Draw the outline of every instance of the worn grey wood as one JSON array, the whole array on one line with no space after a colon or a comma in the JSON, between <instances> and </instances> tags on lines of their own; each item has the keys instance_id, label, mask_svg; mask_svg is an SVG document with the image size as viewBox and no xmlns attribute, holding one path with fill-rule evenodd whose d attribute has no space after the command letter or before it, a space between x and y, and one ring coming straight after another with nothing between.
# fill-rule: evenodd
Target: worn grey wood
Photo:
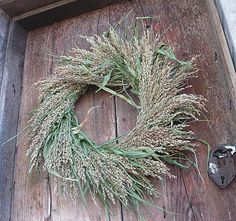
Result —
<instances>
[{"instance_id":1,"label":"worn grey wood","mask_svg":"<svg viewBox=\"0 0 236 221\"><path fill-rule=\"evenodd\" d=\"M7 15L1 10L0 11L0 92L1 90L2 80L5 57L7 42L8 31L9 27L9 19Z\"/></svg>"},{"instance_id":2,"label":"worn grey wood","mask_svg":"<svg viewBox=\"0 0 236 221\"><path fill-rule=\"evenodd\" d=\"M18 22L21 26L28 30L30 30L49 25L62 20L87 12L94 10L122 1L123 0L43 0L39 1L23 0L19 0L9 1L3 0L5 1L0 2L0 8L4 10L13 20Z\"/></svg>"},{"instance_id":3,"label":"worn grey wood","mask_svg":"<svg viewBox=\"0 0 236 221\"><path fill-rule=\"evenodd\" d=\"M17 23L11 22L10 25L8 38L5 58L0 97L0 221L6 221L10 220L11 205L11 201L13 189L13 182L14 164L16 145L16 141L12 140L4 145L1 144L7 140L15 135L17 131L18 119L18 115L20 103L21 91L21 87L24 59L25 50L26 34L25 30L21 28Z\"/></svg>"},{"instance_id":4,"label":"worn grey wood","mask_svg":"<svg viewBox=\"0 0 236 221\"><path fill-rule=\"evenodd\" d=\"M7 13L12 17L20 15L29 11L34 10L40 7L44 6L48 4L54 3L59 1L61 0L39 0L41 1L33 0L2 0L4 1L0 1L0 7Z\"/></svg>"},{"instance_id":5,"label":"worn grey wood","mask_svg":"<svg viewBox=\"0 0 236 221\"><path fill-rule=\"evenodd\" d=\"M236 67L236 1L234 0L215 0L216 5L220 16L221 22L222 25L225 33L229 49L230 49L232 60L233 58L234 67Z\"/></svg>"},{"instance_id":6,"label":"worn grey wood","mask_svg":"<svg viewBox=\"0 0 236 221\"><path fill-rule=\"evenodd\" d=\"M122 0L61 0L59 2L39 8L33 11L14 17L13 18L14 21L16 21L24 27L25 29L30 30L44 26L46 26L54 23L58 21L61 21L68 18L82 14L86 12L92 11L121 1Z\"/></svg>"}]
</instances>

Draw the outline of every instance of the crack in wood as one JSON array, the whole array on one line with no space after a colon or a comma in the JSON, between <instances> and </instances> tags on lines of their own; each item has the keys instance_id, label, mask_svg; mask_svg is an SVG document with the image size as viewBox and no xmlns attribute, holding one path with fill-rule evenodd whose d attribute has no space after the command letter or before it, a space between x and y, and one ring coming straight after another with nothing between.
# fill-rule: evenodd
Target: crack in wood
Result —
<instances>
[{"instance_id":1,"label":"crack in wood","mask_svg":"<svg viewBox=\"0 0 236 221\"><path fill-rule=\"evenodd\" d=\"M163 217L165 220L166 216L166 209L165 205L162 206L163 210Z\"/></svg>"},{"instance_id":2,"label":"crack in wood","mask_svg":"<svg viewBox=\"0 0 236 221\"><path fill-rule=\"evenodd\" d=\"M183 174L182 170L180 169L181 178L183 181L185 191L188 199L189 204L188 208L189 207L186 212L188 213L189 209L192 211L193 216L193 220L197 221L196 216L194 212L193 205L192 207L191 199L188 192L185 180ZM188 217L187 213L186 216Z\"/></svg>"},{"instance_id":3,"label":"crack in wood","mask_svg":"<svg viewBox=\"0 0 236 221\"><path fill-rule=\"evenodd\" d=\"M51 221L52 219L52 190L50 178L50 176L48 173L47 178L48 194L48 213L47 217L45 221Z\"/></svg>"},{"instance_id":4,"label":"crack in wood","mask_svg":"<svg viewBox=\"0 0 236 221\"><path fill-rule=\"evenodd\" d=\"M21 83L22 79L20 73L24 71L22 65L25 52L25 48L26 34L24 30L17 24L13 22L10 22L8 28L7 34L6 53L5 53L2 76L3 76L1 88L0 99L0 105L1 109L0 116L0 145L12 137L17 133L19 114L20 103L21 95ZM6 143L1 150L0 155L0 174L1 178L8 177L5 181L0 180L0 192L1 196L0 199L0 203L1 209L0 218L8 220L11 219L11 215L13 207L12 202L14 198L14 185L15 162L17 150L16 139Z\"/></svg>"}]
</instances>

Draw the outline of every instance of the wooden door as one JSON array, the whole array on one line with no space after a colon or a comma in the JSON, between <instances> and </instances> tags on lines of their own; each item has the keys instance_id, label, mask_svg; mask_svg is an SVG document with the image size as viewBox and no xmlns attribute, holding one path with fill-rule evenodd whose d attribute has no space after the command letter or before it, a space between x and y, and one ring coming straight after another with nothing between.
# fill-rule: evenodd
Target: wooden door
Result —
<instances>
[{"instance_id":1,"label":"wooden door","mask_svg":"<svg viewBox=\"0 0 236 221\"><path fill-rule=\"evenodd\" d=\"M42 28L28 32L23 81L23 89L20 114L20 130L26 126L28 118L26 114L38 104L38 94L32 84L44 76L53 74L55 63L47 58L47 54L60 55L68 53L76 45L80 47L88 48L88 46L78 35L85 35L100 34L108 28L109 24L116 25L126 14L131 13L130 19L141 16L153 16L152 21L146 25L151 26L157 31L164 32L163 41L173 45L179 58L187 59L200 54L197 60L198 78L190 81L193 86L189 91L203 95L208 99L206 107L208 111L205 115L208 121L194 122L191 127L198 138L208 141L212 146L219 143L231 143L236 142L236 117L232 89L227 81L229 73L220 45L217 33L212 22L212 15L208 9L206 0L135 0L123 2ZM197 149L198 164L204 183L201 179L196 169L181 170L176 167L170 167L172 173L176 175L177 179L165 179L161 181L156 181L156 188L165 195L158 200L158 206L176 214L171 214L162 210L152 209L151 213L144 211L146 220L157 221L171 220L186 221L194 220L217 221L236 220L236 181L226 190L220 190L210 181L206 173L207 165L207 148L201 143ZM28 161L26 155L28 144L26 138L18 145L16 157L14 180L14 193L11 214L11 221L91 221L106 220L104 210L101 206L95 206L89 198L87 208L78 199L76 204L56 193L53 178L44 173L28 175ZM87 111L94 106L100 106L90 113L89 118L84 127L90 137L100 143L129 131L135 125L136 113L130 106L119 99L111 96L104 92L95 93L95 88L91 88L77 103L78 117L82 120L86 117ZM110 217L110 221L130 221L137 219L118 204Z\"/></svg>"}]
</instances>

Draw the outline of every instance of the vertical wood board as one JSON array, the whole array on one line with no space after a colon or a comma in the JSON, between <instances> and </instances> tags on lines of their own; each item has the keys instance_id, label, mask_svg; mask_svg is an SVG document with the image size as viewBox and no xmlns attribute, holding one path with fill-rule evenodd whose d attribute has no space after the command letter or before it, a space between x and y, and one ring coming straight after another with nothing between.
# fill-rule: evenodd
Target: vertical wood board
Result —
<instances>
[{"instance_id":1,"label":"vertical wood board","mask_svg":"<svg viewBox=\"0 0 236 221\"><path fill-rule=\"evenodd\" d=\"M188 82L193 85L192 89L185 91L203 95L207 99L206 108L209 111L202 116L202 122L196 122L192 124L191 129L195 132L196 137L208 141L213 148L216 144L223 143L235 143L235 127L235 110L231 103L232 95L226 77L229 74L225 66L224 59L221 52L221 46L218 41L218 37L214 31L210 18L206 1L181 1L181 5L178 1L157 1L146 0L148 1L143 1L146 6L142 7L148 9L154 13L154 18L160 16L161 22L159 23L154 22L155 27L165 31L165 40L171 44L175 48L178 58L184 59L188 59L196 55L200 55L196 62L199 77ZM193 220L222 220L235 219L236 215L234 209L229 205L235 205L235 198L231 197L235 191L235 182L226 190L222 191L211 182L207 175L207 149L201 142L197 151L198 166L204 182L201 179L196 169L182 170L182 174L186 190L189 197L189 204L185 206L193 209ZM179 215L181 220L189 220L187 213ZM162 12L169 12L157 14L157 11ZM178 217L172 217L174 220Z\"/></svg>"},{"instance_id":2,"label":"vertical wood board","mask_svg":"<svg viewBox=\"0 0 236 221\"><path fill-rule=\"evenodd\" d=\"M90 138L99 144L109 140L115 136L115 115L113 98L108 94L104 92L95 93L96 89L97 88L91 87L86 94L79 99L77 103L76 108L80 122L87 120L83 128ZM72 19L61 22L54 25L53 48L53 55L59 55L68 54L72 48L76 46L88 49L89 45L78 35L84 35L101 34L104 23L103 19L107 16L106 10L104 9L85 14ZM97 207L88 195L87 205L85 206L81 198L77 200L76 203L64 198L60 194L53 192L52 195L52 220L58 221L71 220L81 220L85 221L96 220L106 220L105 210L99 203ZM115 208L115 213L111 214L113 220L120 220L120 215L119 208ZM88 115L89 109L95 107ZM53 181L52 181L50 186L54 187ZM105 12L105 15L100 15Z\"/></svg>"}]
</instances>

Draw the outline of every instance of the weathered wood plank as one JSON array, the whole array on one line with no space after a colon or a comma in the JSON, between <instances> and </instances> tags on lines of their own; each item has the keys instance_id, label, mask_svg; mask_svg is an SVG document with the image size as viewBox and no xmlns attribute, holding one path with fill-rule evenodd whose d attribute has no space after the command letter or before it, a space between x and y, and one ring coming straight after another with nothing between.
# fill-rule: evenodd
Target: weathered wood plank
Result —
<instances>
[{"instance_id":1,"label":"weathered wood plank","mask_svg":"<svg viewBox=\"0 0 236 221\"><path fill-rule=\"evenodd\" d=\"M17 16L13 17L13 20L18 22L20 24L26 29L29 30L44 26L49 25L62 20L87 12L104 7L111 4L121 1L122 0L79 0L81 1L75 0L62 0L60 1L52 4L46 5L44 6Z\"/></svg>"},{"instance_id":2,"label":"weathered wood plank","mask_svg":"<svg viewBox=\"0 0 236 221\"><path fill-rule=\"evenodd\" d=\"M176 179L166 177L161 181L156 180L156 187L158 191L162 185L162 192L164 193L164 197L160 196L159 202L158 200L156 204L167 211L153 211L154 216L158 216L160 220L177 220L182 221L195 220L192 207L191 206L189 196L186 190L185 185L180 168L173 166L169 166L171 173L177 177ZM152 16L152 20L149 25L154 29L156 33L163 34L167 30L168 26L168 20L162 19L162 16L165 16L166 13L169 13L168 9L164 7L163 2L165 1L147 1L144 0L140 2L143 10L144 16ZM168 43L168 39L164 40L163 38L163 42ZM179 16L177 14L173 16ZM161 207L161 203L163 204ZM164 28L161 27L164 26Z\"/></svg>"},{"instance_id":3,"label":"weathered wood plank","mask_svg":"<svg viewBox=\"0 0 236 221\"><path fill-rule=\"evenodd\" d=\"M229 49L230 49L231 54L234 64L235 69L236 67L236 5L234 0L215 0L216 5L220 16L222 27L223 25L224 33L225 33Z\"/></svg>"},{"instance_id":4,"label":"weathered wood plank","mask_svg":"<svg viewBox=\"0 0 236 221\"><path fill-rule=\"evenodd\" d=\"M189 205L189 200L185 188L180 170L177 168L171 167L171 172L177 176L177 179L172 179L166 178L162 181L156 180L155 185L158 192L164 194L164 197L163 195L159 197L156 203L161 209L155 209L150 207L142 206L142 210L147 220L183 220L183 216L173 215L161 210L162 208L170 212L173 212L177 214L186 214L186 220L193 220L193 214L190 206ZM113 24L120 20L132 10L132 13L127 17L126 25L130 25L131 21L132 23L136 17L149 16L154 16L157 14L166 13L161 11L161 7L157 7L154 11L150 10L148 5L143 1L133 1L125 4L121 3L116 5L110 6L110 23ZM117 128L117 132L118 136L124 135L135 126L137 113L135 111L131 106L116 97ZM132 214L123 209L123 220L126 221L136 220L136 217ZM146 20L146 26L152 26L151 20ZM182 199L178 204L176 203L179 199L180 198ZM156 2L156 5L159 5L159 2ZM154 23L153 27L158 24Z\"/></svg>"},{"instance_id":5,"label":"weathered wood plank","mask_svg":"<svg viewBox=\"0 0 236 221\"><path fill-rule=\"evenodd\" d=\"M4 65L6 50L7 46L7 42L9 26L9 19L7 15L1 10L0 11L0 92L1 90L2 81Z\"/></svg>"},{"instance_id":6,"label":"weathered wood plank","mask_svg":"<svg viewBox=\"0 0 236 221\"><path fill-rule=\"evenodd\" d=\"M115 114L113 98L108 94L104 92L95 93L96 88L90 88L84 96L80 98L76 106L76 111L81 122L87 118L86 122L83 129L87 132L88 136L96 142L100 144L114 137L115 137ZM68 53L74 46L76 46L88 49L88 45L84 40L79 37L79 35L85 35L100 34L104 30L104 26L108 26L107 18L108 20L108 12L106 9L85 14L78 17L61 22L54 25L54 42L53 55L60 55ZM76 204L70 200L66 199L59 194L53 192L51 201L52 205L51 221L78 220L90 221L93 220L106 220L106 217L104 209L99 203L97 207L89 196L87 198L87 205L86 207L81 199L77 200ZM121 220L120 208L115 208L113 213L111 215L111 220ZM88 109L97 106L88 116ZM52 189L54 185L53 179L51 182Z\"/></svg>"},{"instance_id":7,"label":"weathered wood plank","mask_svg":"<svg viewBox=\"0 0 236 221\"><path fill-rule=\"evenodd\" d=\"M227 82L226 76L228 72L222 57L221 48L218 41L218 37L214 31L207 8L206 1L184 0L180 2L176 0L163 0L159 1L151 0L145 0L145 7L153 11L153 16L159 16L160 22L154 22L155 26L167 31L165 37L171 45L173 45L179 58L186 59L196 55L201 55L197 60L196 64L199 69L198 78L190 81L193 87L190 91L195 93L204 95L208 100L206 107L208 111L205 115L209 121L196 123L190 128L195 132L196 136L209 142L213 146L219 143L235 142L236 136L235 137L236 127L235 110L231 102L232 98L230 88ZM210 181L207 175L207 150L204 145L200 145L197 152L198 163L201 174L205 182L202 182L196 169L182 170L184 182L189 198L188 207L193 209L193 219L198 220L234 220L236 216L236 212L231 205L235 205L235 189L236 182L232 186L225 190L221 190ZM185 212L179 216L181 220L190 220ZM180 210L188 212L187 208ZM176 187L183 184L177 183ZM161 6L161 10L157 9Z\"/></svg>"},{"instance_id":8,"label":"weathered wood plank","mask_svg":"<svg viewBox=\"0 0 236 221\"><path fill-rule=\"evenodd\" d=\"M0 6L9 16L14 17L36 9L44 6L50 4L60 1L61 0L42 0L38 1L22 0L2 0L4 1L0 1Z\"/></svg>"},{"instance_id":9,"label":"weathered wood plank","mask_svg":"<svg viewBox=\"0 0 236 221\"><path fill-rule=\"evenodd\" d=\"M28 139L24 138L18 145L16 157L14 180L15 188L12 204L12 210L11 221L42 220L47 220L50 216L50 193L47 175L43 173L39 174L29 174L29 164L28 157L25 155L29 145ZM36 81L50 73L51 67L51 61L47 59L47 54L49 54L53 44L52 39L52 33L50 28L46 28L28 33L25 60L22 97L20 110L19 131L25 128L29 119L28 112L32 110L38 103L38 94L33 85ZM16 40L12 43L18 42Z\"/></svg>"},{"instance_id":10,"label":"weathered wood plank","mask_svg":"<svg viewBox=\"0 0 236 221\"><path fill-rule=\"evenodd\" d=\"M76 44L83 47L89 47L77 36L81 34L89 35L95 33L99 34L108 27L108 23L115 24L133 8L133 16L153 15L152 27L157 31L166 31L163 40L174 46L179 58L188 58L201 54L197 61L197 66L200 70L198 79L190 81L193 85L192 92L204 95L209 101L207 105L208 112L206 115L210 122L196 122L191 128L199 138L207 140L211 145L228 142L236 142L236 119L234 101L234 81L232 68L229 68L225 51L221 49L220 43L222 39L218 39L219 28L213 27L212 16L207 9L206 0L195 1L191 0L184 0L180 2L176 0L139 0L128 3L123 3L98 11L76 17L45 28L30 32L28 39L24 81L24 90L22 100L21 117L36 105L37 96L31 86L43 73L51 74L51 62L43 59L43 55L39 53L42 49L47 52L48 48L58 55L66 53ZM177 168L171 168L173 174L177 175L178 179L166 179L162 182L156 182L157 189L164 193L166 197L161 197L156 204L170 211L178 213L178 215L173 215L157 210L151 210L152 214L146 213L147 220L177 220L181 221L198 220L236 220L236 213L232 205L236 205L235 196L235 182L226 190L219 190L208 178L206 172L206 159L207 149L201 144L197 152L199 167L205 183L203 183L195 169L181 171ZM48 181L47 176L39 175L31 177L27 174L28 165L25 153L28 145L26 141L19 145L15 170L15 195L13 201L13 220L74 220L106 220L103 209L95 206L89 202L88 209L79 201L76 205L53 192L54 186L53 180ZM90 137L98 142L102 142L114 136L116 132L119 136L131 129L135 124L135 113L130 106L118 99L115 100L105 93L94 94L94 88L91 88L86 95L81 98L76 108L79 117L82 121L86 116L87 111L93 106L101 106L92 111L84 127ZM124 211L121 218L118 207L111 220L135 220L135 217ZM20 129L26 125L27 120L25 117L21 120ZM117 120L117 131L115 129L115 111Z\"/></svg>"},{"instance_id":11,"label":"weathered wood plank","mask_svg":"<svg viewBox=\"0 0 236 221\"><path fill-rule=\"evenodd\" d=\"M0 221L6 221L10 220L11 205L11 201L13 188L13 177L14 165L16 146L16 141L14 140L9 142L2 146L3 142L5 142L16 134L17 130L18 120L18 116L20 103L21 91L21 86L23 69L25 48L26 34L24 30L20 26L15 23L11 23L10 26L6 51L5 59L2 57L1 64L4 68L3 70L2 81L0 96L0 212ZM1 24L4 26L1 26L3 32L1 34L8 33L7 28L8 24L7 20L2 20ZM1 57L4 56L4 46L6 38L3 34L2 36L3 40L1 44L2 48ZM5 25L5 31L3 30Z\"/></svg>"},{"instance_id":12,"label":"weathered wood plank","mask_svg":"<svg viewBox=\"0 0 236 221\"><path fill-rule=\"evenodd\" d=\"M224 71L226 80L227 80L228 84L228 90L230 91L232 99L231 98L232 107L233 105L236 110L236 76L235 69L231 56L227 43L226 36L225 36L223 28L221 24L219 14L217 10L216 5L210 0L205 1L207 2L209 17L210 20L212 25L212 31L214 31L214 33L218 38L219 52L222 59L222 62L221 67Z\"/></svg>"},{"instance_id":13,"label":"weathered wood plank","mask_svg":"<svg viewBox=\"0 0 236 221\"><path fill-rule=\"evenodd\" d=\"M114 108L112 108L112 99L106 92L95 93L96 88L90 88L88 92L79 100L76 108L78 112L79 119L83 120L87 118L88 120L84 126L84 129L93 140L98 143L102 143L106 141L110 138L114 137L114 127L110 127L114 124ZM71 201L70 199L66 199L59 194L54 192L52 195L52 221L62 221L66 220L70 221L79 220L87 221L96 220L107 221L103 206L97 201L97 207L89 196L86 197L87 204L85 207L83 200L79 197L76 202ZM121 220L121 216L119 207L110 214L111 220ZM88 115L86 114L90 108L96 106L100 106L95 109ZM54 186L52 180L51 184L52 188Z\"/></svg>"},{"instance_id":14,"label":"weathered wood plank","mask_svg":"<svg viewBox=\"0 0 236 221\"><path fill-rule=\"evenodd\" d=\"M124 37L124 27L125 29L127 25L128 27L134 18L139 14L138 16L142 15L142 11L140 7L133 1L132 3L128 2L123 2L119 4L115 4L111 6L109 6L109 24L114 27L116 27L121 37ZM114 97L116 117L116 135L117 137L121 136L125 134L129 131L135 126L137 113L135 111L132 107L122 100L118 98ZM122 219L120 220L124 221L129 220L133 220L133 214L128 213L126 209L121 205ZM116 26L119 24L119 27ZM124 17L127 16L127 18Z\"/></svg>"}]
</instances>

